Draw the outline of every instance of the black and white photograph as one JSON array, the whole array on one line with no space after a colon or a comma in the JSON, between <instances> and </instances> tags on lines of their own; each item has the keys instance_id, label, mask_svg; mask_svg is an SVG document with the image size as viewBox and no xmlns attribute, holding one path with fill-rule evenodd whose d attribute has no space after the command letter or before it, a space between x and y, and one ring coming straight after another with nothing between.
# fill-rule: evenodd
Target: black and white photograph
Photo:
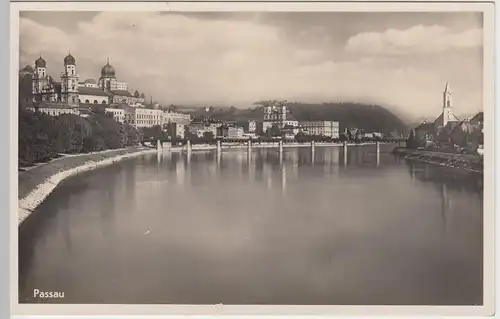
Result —
<instances>
[{"instance_id":1,"label":"black and white photograph","mask_svg":"<svg viewBox=\"0 0 500 319\"><path fill-rule=\"evenodd\" d=\"M115 305L371 306L462 306L481 307L490 304L491 260L492 194L493 119L489 70L494 56L485 49L493 45L486 22L491 10L454 7L423 10L269 10L198 10L125 10L117 3L98 10L98 1L86 10L57 6L19 10L14 82L18 103L10 107L17 115L17 211L13 212L16 223L18 304Z\"/></svg>"}]
</instances>

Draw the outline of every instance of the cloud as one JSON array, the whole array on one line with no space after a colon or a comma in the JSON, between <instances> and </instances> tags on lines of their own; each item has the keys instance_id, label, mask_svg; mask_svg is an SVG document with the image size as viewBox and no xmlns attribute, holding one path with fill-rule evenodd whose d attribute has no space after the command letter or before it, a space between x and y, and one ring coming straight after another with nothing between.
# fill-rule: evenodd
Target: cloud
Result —
<instances>
[{"instance_id":1,"label":"cloud","mask_svg":"<svg viewBox=\"0 0 500 319\"><path fill-rule=\"evenodd\" d=\"M116 71L118 80L127 82L131 91L138 90L165 104L178 103L246 106L259 99L283 99L315 102L347 100L387 104L415 116L439 113L442 85L449 79L460 96L454 100L458 111L481 108L482 54L458 49L477 45L475 31L457 32L447 28L435 27L431 33L455 35L455 39L470 39L454 43L450 40L439 46L449 48L445 55L434 47L432 59L421 55L423 49L419 44L425 41L429 28L419 26L403 31L388 31L381 33L361 33L350 38L346 53L343 43L327 39L335 39L337 30L323 27L316 41L311 33L307 42L301 37L293 37L286 26L265 23L258 19L201 19L191 15L138 12L129 13L103 12L86 22L80 22L75 30L65 32L63 27L50 27L26 18L20 20L21 67L34 61L41 53L47 61L48 72L57 78L63 67L62 62L69 49L76 59L80 79L98 78L108 56ZM383 56L372 54L386 52L387 46L402 51L415 53L410 59L394 54ZM415 35L411 41L402 37L408 30ZM362 44L372 43L366 49Z\"/></svg>"},{"instance_id":2,"label":"cloud","mask_svg":"<svg viewBox=\"0 0 500 319\"><path fill-rule=\"evenodd\" d=\"M419 25L404 30L390 29L383 32L368 32L356 34L348 39L345 48L346 52L369 54L386 54L390 55L397 54L404 54L427 53L441 52L465 48L474 48L482 46L482 29L476 28L458 32L448 27L438 25L428 26Z\"/></svg>"}]
</instances>

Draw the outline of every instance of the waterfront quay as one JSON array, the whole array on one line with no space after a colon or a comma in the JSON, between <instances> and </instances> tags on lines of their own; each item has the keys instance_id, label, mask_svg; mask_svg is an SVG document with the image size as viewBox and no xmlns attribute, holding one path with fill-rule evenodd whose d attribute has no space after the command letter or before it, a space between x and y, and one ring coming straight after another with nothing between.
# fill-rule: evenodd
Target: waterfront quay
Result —
<instances>
[{"instance_id":1,"label":"waterfront quay","mask_svg":"<svg viewBox=\"0 0 500 319\"><path fill-rule=\"evenodd\" d=\"M461 169L468 172L479 173L483 174L483 157L479 155L463 154L452 153L433 151L413 149L397 147L392 152L406 159L422 161L427 163L457 168Z\"/></svg>"}]
</instances>

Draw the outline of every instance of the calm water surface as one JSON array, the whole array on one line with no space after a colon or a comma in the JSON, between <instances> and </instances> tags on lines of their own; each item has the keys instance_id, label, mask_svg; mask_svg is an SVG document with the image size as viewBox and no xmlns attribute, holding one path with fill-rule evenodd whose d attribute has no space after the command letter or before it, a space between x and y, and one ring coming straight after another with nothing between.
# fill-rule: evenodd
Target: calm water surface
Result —
<instances>
[{"instance_id":1,"label":"calm water surface","mask_svg":"<svg viewBox=\"0 0 500 319\"><path fill-rule=\"evenodd\" d=\"M33 298L33 290L65 292L65 299L51 302L76 303L268 304L360 304L383 305L482 304L482 192L478 178L457 175L457 171L398 159L383 149L377 158L374 146L350 147L345 156L341 147L307 149L285 149L281 159L277 150L254 150L249 159L245 150L225 151L220 158L214 152L153 154L89 172L66 181L43 203L21 229L19 242L20 302L41 302Z\"/></svg>"}]
</instances>

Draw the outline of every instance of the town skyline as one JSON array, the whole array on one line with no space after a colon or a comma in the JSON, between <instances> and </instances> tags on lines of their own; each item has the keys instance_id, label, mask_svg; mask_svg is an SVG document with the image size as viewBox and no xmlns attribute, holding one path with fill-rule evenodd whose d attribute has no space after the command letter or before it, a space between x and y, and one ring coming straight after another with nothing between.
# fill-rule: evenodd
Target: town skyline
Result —
<instances>
[{"instance_id":1,"label":"town skyline","mask_svg":"<svg viewBox=\"0 0 500 319\"><path fill-rule=\"evenodd\" d=\"M348 101L381 105L403 117L416 119L433 116L440 112L442 91L445 82L450 81L454 98L453 106L457 114L469 115L482 110L482 13L227 13L192 13L188 14L88 12L22 12L20 22L20 66L31 65L40 54L47 60L48 73L58 79L63 67L62 60L70 50L75 58L80 79L97 78L108 56L119 78L127 82L131 89L146 93L160 103L189 105L206 104L245 107L258 100L275 99L315 103ZM93 46L87 45L91 35Z\"/></svg>"}]
</instances>

